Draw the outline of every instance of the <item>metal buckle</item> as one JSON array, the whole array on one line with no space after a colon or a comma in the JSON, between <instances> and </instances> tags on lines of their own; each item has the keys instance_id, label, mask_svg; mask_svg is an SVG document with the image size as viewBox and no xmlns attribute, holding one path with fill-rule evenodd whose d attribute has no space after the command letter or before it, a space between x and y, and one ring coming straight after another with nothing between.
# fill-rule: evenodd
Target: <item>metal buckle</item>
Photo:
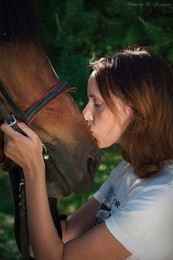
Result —
<instances>
[{"instance_id":1,"label":"metal buckle","mask_svg":"<svg viewBox=\"0 0 173 260\"><path fill-rule=\"evenodd\" d=\"M50 157L49 156L46 146L45 147L44 143L42 143L43 151L43 156L44 160L49 160Z\"/></svg>"},{"instance_id":2,"label":"metal buckle","mask_svg":"<svg viewBox=\"0 0 173 260\"><path fill-rule=\"evenodd\" d=\"M13 121L11 121L8 123L4 118L4 122L9 126L12 126L16 124L16 119L14 115L12 115Z\"/></svg>"}]
</instances>

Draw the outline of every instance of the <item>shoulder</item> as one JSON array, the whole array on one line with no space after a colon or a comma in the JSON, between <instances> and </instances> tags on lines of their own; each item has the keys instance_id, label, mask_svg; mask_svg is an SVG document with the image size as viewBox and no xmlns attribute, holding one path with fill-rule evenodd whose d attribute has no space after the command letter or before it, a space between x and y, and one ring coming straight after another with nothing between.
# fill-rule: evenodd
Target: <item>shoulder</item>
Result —
<instances>
[{"instance_id":1,"label":"shoulder","mask_svg":"<svg viewBox=\"0 0 173 260\"><path fill-rule=\"evenodd\" d=\"M125 187L123 182L123 194L126 193L121 202L121 204L106 221L106 224L110 232L131 252L142 258L143 256L147 259L159 259L156 257L164 256L172 249L173 233L173 227L172 223L173 215L173 205L172 201L173 195L173 164L165 163L164 167L155 177L145 180L136 179L133 184L128 181L128 176L126 179L127 181ZM119 200L122 198L122 192L115 197Z\"/></svg>"},{"instance_id":2,"label":"shoulder","mask_svg":"<svg viewBox=\"0 0 173 260\"><path fill-rule=\"evenodd\" d=\"M99 190L92 196L100 203L101 203L104 197L110 188L112 190L115 189L116 189L116 187L112 187L112 185L114 186L118 186L122 179L124 175L124 170L128 164L126 161L121 161L111 172L109 176L106 180L101 186Z\"/></svg>"},{"instance_id":3,"label":"shoulder","mask_svg":"<svg viewBox=\"0 0 173 260\"><path fill-rule=\"evenodd\" d=\"M130 170L131 172L131 167L129 163L126 161L124 160L120 162L111 172L108 179L113 179L111 178L117 179L121 178L123 176L124 178L124 174Z\"/></svg>"}]
</instances>

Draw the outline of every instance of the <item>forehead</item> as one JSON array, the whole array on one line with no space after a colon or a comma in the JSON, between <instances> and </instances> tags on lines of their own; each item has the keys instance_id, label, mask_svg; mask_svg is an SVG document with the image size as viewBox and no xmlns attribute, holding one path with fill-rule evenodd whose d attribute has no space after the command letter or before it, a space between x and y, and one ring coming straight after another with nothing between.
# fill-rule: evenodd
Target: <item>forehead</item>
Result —
<instances>
[{"instance_id":1,"label":"forehead","mask_svg":"<svg viewBox=\"0 0 173 260\"><path fill-rule=\"evenodd\" d=\"M99 90L98 87L95 77L95 73L93 72L92 72L88 80L88 96L92 98L92 97L95 98L93 97L98 98L96 97L101 98L102 98Z\"/></svg>"}]
</instances>

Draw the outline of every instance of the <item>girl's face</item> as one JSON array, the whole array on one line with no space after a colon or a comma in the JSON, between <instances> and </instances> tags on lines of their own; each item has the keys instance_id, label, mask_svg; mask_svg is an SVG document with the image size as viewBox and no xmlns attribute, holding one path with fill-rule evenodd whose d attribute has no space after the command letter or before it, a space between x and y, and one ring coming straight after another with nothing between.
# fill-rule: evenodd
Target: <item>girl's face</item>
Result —
<instances>
[{"instance_id":1,"label":"girl's face","mask_svg":"<svg viewBox=\"0 0 173 260\"><path fill-rule=\"evenodd\" d=\"M111 111L104 101L99 91L96 80L95 81L95 76L94 71L90 76L88 82L88 95L89 101L84 110L83 113L84 116L87 121L93 135L97 141L99 147L104 148L108 147L115 143L119 144L122 148L126 148L127 141L127 136L123 135L126 129L132 119L132 112L130 108L126 105L117 97L113 97L115 104L117 112L117 116Z\"/></svg>"}]
</instances>

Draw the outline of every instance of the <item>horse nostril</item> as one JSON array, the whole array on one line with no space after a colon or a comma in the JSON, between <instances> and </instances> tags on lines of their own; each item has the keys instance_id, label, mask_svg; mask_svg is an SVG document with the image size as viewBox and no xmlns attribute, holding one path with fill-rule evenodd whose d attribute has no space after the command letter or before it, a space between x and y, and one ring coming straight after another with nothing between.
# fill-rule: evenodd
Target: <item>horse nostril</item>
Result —
<instances>
[{"instance_id":1,"label":"horse nostril","mask_svg":"<svg viewBox=\"0 0 173 260\"><path fill-rule=\"evenodd\" d=\"M94 155L90 153L88 156L87 164L88 172L93 175L94 174L95 174L98 169L99 165L99 159L94 156Z\"/></svg>"}]
</instances>

